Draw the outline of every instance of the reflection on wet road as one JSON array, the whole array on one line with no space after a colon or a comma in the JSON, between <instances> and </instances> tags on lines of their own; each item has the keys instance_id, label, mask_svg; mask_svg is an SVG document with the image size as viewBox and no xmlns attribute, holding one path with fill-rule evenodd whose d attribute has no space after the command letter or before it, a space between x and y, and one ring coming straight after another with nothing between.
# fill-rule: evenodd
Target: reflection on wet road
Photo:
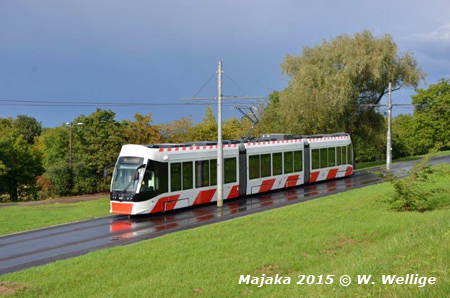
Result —
<instances>
[{"instance_id":1,"label":"reflection on wet road","mask_svg":"<svg viewBox=\"0 0 450 298\"><path fill-rule=\"evenodd\" d=\"M218 208L214 205L210 205L176 211L164 214L144 216L130 218L126 216L112 216L68 224L21 233L0 237L0 274L11 272L61 259L79 255L103 248L126 244L160 236L167 233L229 219L304 201L380 182L379 178L367 171L355 172L354 176L327 182L251 196L224 202L223 208ZM407 170L412 167L412 162L394 165L396 171ZM432 163L450 163L450 156L432 160Z\"/></svg>"}]
</instances>

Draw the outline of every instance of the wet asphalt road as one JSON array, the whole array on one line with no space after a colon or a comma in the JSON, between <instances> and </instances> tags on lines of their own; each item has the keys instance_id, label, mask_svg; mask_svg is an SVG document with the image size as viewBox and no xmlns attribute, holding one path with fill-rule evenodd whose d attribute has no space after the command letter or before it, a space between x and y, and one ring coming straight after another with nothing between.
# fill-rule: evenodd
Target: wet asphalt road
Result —
<instances>
[{"instance_id":1,"label":"wet asphalt road","mask_svg":"<svg viewBox=\"0 0 450 298\"><path fill-rule=\"evenodd\" d=\"M58 260L80 255L104 248L127 244L157 237L169 233L213 223L302 202L332 194L381 182L379 178L367 171L356 171L352 177L336 179L336 180L262 194L224 202L223 208L219 209L214 204L157 215L142 216L132 218L116 215L46 228L0 237L0 275L43 264ZM410 169L415 161L393 165L393 172L399 172ZM430 164L450 163L450 155L431 160Z\"/></svg>"}]
</instances>

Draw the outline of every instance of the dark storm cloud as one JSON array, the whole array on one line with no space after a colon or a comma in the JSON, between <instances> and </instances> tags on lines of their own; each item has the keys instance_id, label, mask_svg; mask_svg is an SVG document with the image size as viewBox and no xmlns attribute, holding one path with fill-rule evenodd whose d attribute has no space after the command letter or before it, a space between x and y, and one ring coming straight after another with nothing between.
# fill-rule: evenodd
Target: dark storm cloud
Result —
<instances>
[{"instance_id":1,"label":"dark storm cloud","mask_svg":"<svg viewBox=\"0 0 450 298\"><path fill-rule=\"evenodd\" d=\"M84 0L70 1L43 0L39 1L0 1L0 99L87 101L119 101L178 102L179 98L192 96L216 69L217 61L223 60L225 71L250 95L266 95L272 90L282 90L289 78L281 79L280 64L286 54L300 54L302 46L315 44L343 33L352 34L367 28L377 34L391 33L402 49L415 52L423 69L430 74L429 79L447 74L449 59L428 40L438 37L450 22L449 1L393 1L389 0L371 1L348 1L246 0L212 1L190 0L146 1L142 0L126 1ZM80 114L90 114L94 108L41 108L1 106L0 117L14 117L18 114L27 114L43 121L44 125L53 126L72 120ZM205 110L201 108L137 108L131 107L113 108L119 119L132 118L135 111L142 113L152 112L157 124L192 114L198 121ZM225 79L224 92L231 95L241 95L241 91ZM213 79L200 95L215 96L216 87ZM225 109L226 116L238 116L230 109ZM409 37L414 36L423 41L412 43Z\"/></svg>"},{"instance_id":2,"label":"dark storm cloud","mask_svg":"<svg viewBox=\"0 0 450 298\"><path fill-rule=\"evenodd\" d=\"M423 65L429 74L429 83L435 83L439 78L446 77L450 77L450 22L427 32L416 33L411 35L405 40L405 44L413 51L414 51Z\"/></svg>"}]
</instances>

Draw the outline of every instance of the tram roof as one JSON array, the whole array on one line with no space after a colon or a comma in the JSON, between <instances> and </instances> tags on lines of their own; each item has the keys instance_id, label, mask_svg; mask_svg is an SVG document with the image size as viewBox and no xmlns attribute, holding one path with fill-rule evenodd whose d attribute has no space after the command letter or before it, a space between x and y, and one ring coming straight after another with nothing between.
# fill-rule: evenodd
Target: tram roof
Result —
<instances>
[{"instance_id":1,"label":"tram roof","mask_svg":"<svg viewBox=\"0 0 450 298\"><path fill-rule=\"evenodd\" d=\"M336 137L349 136L349 134L341 132L341 133L328 134L316 135L304 135L282 134L280 133L264 134L259 138L251 138L236 140L223 140L222 142L224 145L229 144L238 144L251 142L253 143L273 141L287 140L310 139L316 139L332 137ZM148 144L144 146L151 148L177 148L181 147L202 146L213 146L217 145L218 141L200 141L198 142L176 143Z\"/></svg>"}]
</instances>

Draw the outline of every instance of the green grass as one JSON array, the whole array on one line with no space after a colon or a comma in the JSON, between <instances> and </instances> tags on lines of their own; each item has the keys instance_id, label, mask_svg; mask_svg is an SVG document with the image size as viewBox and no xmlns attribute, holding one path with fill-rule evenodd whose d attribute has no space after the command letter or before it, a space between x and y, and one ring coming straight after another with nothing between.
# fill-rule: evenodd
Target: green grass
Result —
<instances>
[{"instance_id":1,"label":"green grass","mask_svg":"<svg viewBox=\"0 0 450 298\"><path fill-rule=\"evenodd\" d=\"M386 160L382 160L380 161L374 161L357 163L356 166L356 170L358 170L370 168L377 166L384 165L386 164ZM419 155L417 156L411 156L393 160L393 163L403 162L407 161L416 160L426 155ZM448 151L439 151L430 155L432 157L436 157L450 155L450 150L446 150Z\"/></svg>"},{"instance_id":2,"label":"green grass","mask_svg":"<svg viewBox=\"0 0 450 298\"><path fill-rule=\"evenodd\" d=\"M97 200L73 203L58 203L42 205L28 206L13 206L0 208L0 235L8 234L60 224L99 217L109 215L109 197Z\"/></svg>"},{"instance_id":3,"label":"green grass","mask_svg":"<svg viewBox=\"0 0 450 298\"><path fill-rule=\"evenodd\" d=\"M199 228L180 232L127 246L113 248L95 252L79 257L53 263L2 276L1 280L26 284L27 290L16 292L15 296L32 297L268 297L313 297L322 296L355 297L359 296L396 297L447 297L450 292L450 209L447 205L450 201L450 165L438 166L439 171L427 182L428 187L440 187L446 190L438 195L442 206L430 213L392 212L386 200L394 191L388 183L366 187L307 202ZM381 285L382 274L406 275L410 273L437 277L437 283L420 288L415 285ZM267 275L281 274L292 278L291 285L267 285L259 288L255 285L238 285L240 274L258 276ZM314 275L335 275L333 285L296 285L299 274ZM376 285L355 285L357 274L370 274ZM351 276L354 282L348 287L339 286L339 277L345 274Z\"/></svg>"}]
</instances>

